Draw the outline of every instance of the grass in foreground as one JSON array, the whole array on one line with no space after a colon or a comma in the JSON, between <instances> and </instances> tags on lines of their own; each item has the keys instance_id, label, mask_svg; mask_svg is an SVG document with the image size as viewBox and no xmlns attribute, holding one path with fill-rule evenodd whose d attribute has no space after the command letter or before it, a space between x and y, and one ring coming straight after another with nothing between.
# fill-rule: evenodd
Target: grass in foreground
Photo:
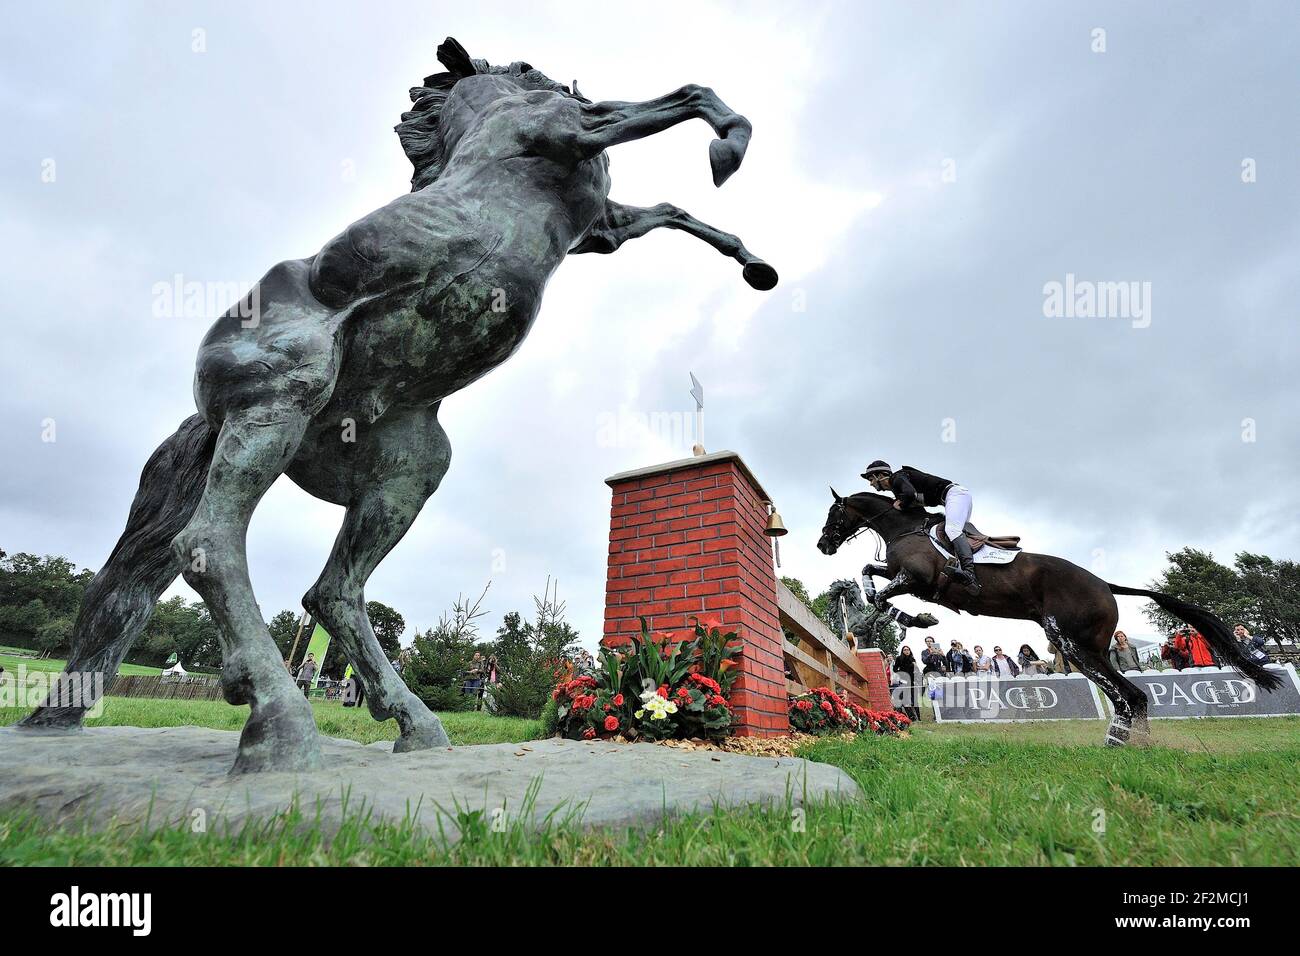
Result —
<instances>
[{"instance_id":1,"label":"grass in foreground","mask_svg":"<svg viewBox=\"0 0 1300 956\"><path fill-rule=\"evenodd\" d=\"M234 833L193 834L184 828L147 834L132 826L108 832L53 826L18 815L0 816L0 863L88 865L655 865L1170 865L1300 865L1300 718L1160 723L1156 732L1182 747L1110 750L1094 745L1099 723L1006 725L983 728L923 725L910 739L824 740L805 748L804 756L840 766L860 783L865 795L858 801L812 807L802 816L788 807L694 814L645 830L585 831L572 820L556 820L536 833L517 825L493 834L482 812L462 816L463 839L456 845L401 822L375 822L357 810L331 840L296 810Z\"/></svg>"}]
</instances>

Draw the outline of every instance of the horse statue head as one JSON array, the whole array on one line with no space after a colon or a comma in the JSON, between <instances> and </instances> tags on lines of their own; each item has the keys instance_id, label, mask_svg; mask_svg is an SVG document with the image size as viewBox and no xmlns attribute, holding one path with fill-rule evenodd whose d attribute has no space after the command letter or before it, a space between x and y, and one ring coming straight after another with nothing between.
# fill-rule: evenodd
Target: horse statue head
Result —
<instances>
[{"instance_id":1,"label":"horse statue head","mask_svg":"<svg viewBox=\"0 0 1300 956\"><path fill-rule=\"evenodd\" d=\"M463 80L479 76L498 77L503 82L493 85L496 92L526 92L541 91L590 103L577 92L576 80L571 88L555 81L527 62L516 61L507 66L493 66L487 60L472 58L456 39L449 37L437 47L437 59L447 70L425 77L420 86L412 87L409 92L413 107L401 115L401 121L395 128L402 146L413 165L412 190L416 191L435 181L442 173L451 149L463 133L468 116L444 115L444 108L453 89Z\"/></svg>"},{"instance_id":2,"label":"horse statue head","mask_svg":"<svg viewBox=\"0 0 1300 956\"><path fill-rule=\"evenodd\" d=\"M828 626L839 636L851 634L858 649L877 647L879 627L890 626L886 621L877 622L878 612L866 605L858 583L848 579L841 579L833 582L828 589L829 599L827 612Z\"/></svg>"}]
</instances>

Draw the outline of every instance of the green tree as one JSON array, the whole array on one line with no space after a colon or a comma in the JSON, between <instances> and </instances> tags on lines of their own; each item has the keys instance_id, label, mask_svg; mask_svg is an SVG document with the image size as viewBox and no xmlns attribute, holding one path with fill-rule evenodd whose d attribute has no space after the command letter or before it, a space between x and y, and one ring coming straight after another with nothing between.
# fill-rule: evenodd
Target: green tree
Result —
<instances>
[{"instance_id":1,"label":"green tree","mask_svg":"<svg viewBox=\"0 0 1300 956\"><path fill-rule=\"evenodd\" d=\"M524 622L519 612L509 612L504 618L492 648L498 667L498 682L491 690L498 714L536 718L553 690L559 673L577 643L579 635L565 620L565 604L552 595L549 579L544 595L535 599L534 621Z\"/></svg>"},{"instance_id":2,"label":"green tree","mask_svg":"<svg viewBox=\"0 0 1300 956\"><path fill-rule=\"evenodd\" d=\"M221 664L221 651L216 626L203 602L189 602L179 595L156 604L144 631L134 649L133 657L139 662L162 666L173 653L186 669L218 669Z\"/></svg>"},{"instance_id":3,"label":"green tree","mask_svg":"<svg viewBox=\"0 0 1300 956\"><path fill-rule=\"evenodd\" d=\"M828 617L828 611L831 598L829 590L824 590L816 597L811 602L810 607L820 620L826 621Z\"/></svg>"},{"instance_id":4,"label":"green tree","mask_svg":"<svg viewBox=\"0 0 1300 956\"><path fill-rule=\"evenodd\" d=\"M1236 570L1217 562L1210 553L1189 547L1166 555L1170 565L1151 583L1150 588L1204 607L1222 619L1232 622L1248 617L1253 602ZM1143 607L1143 613L1157 630L1167 634L1184 624L1177 618L1151 603Z\"/></svg>"},{"instance_id":5,"label":"green tree","mask_svg":"<svg viewBox=\"0 0 1300 956\"><path fill-rule=\"evenodd\" d=\"M406 622L402 615L392 608L378 601L369 601L366 605L367 613L376 638L390 660L396 659L401 651L400 638L406 628Z\"/></svg>"},{"instance_id":6,"label":"green tree","mask_svg":"<svg viewBox=\"0 0 1300 956\"><path fill-rule=\"evenodd\" d=\"M287 660L293 649L293 643L298 634L298 630L302 614L286 609L277 613L266 625L282 660Z\"/></svg>"},{"instance_id":7,"label":"green tree","mask_svg":"<svg viewBox=\"0 0 1300 956\"><path fill-rule=\"evenodd\" d=\"M1243 552L1237 555L1234 562L1248 607L1243 622L1251 632L1279 642L1300 643L1300 564L1288 560L1276 561L1266 556Z\"/></svg>"},{"instance_id":8,"label":"green tree","mask_svg":"<svg viewBox=\"0 0 1300 956\"><path fill-rule=\"evenodd\" d=\"M402 675L409 688L434 711L465 710L476 706L476 698L462 693L465 676L478 643L478 619L487 614L481 607L486 589L472 606L462 597L458 599L450 614L444 614L435 627L415 637L410 653L405 655Z\"/></svg>"},{"instance_id":9,"label":"green tree","mask_svg":"<svg viewBox=\"0 0 1300 956\"><path fill-rule=\"evenodd\" d=\"M73 563L62 557L21 553L10 555L0 550L0 643L37 649L39 630L52 621L64 618L74 621L83 593L93 576L89 570L78 571Z\"/></svg>"},{"instance_id":10,"label":"green tree","mask_svg":"<svg viewBox=\"0 0 1300 956\"><path fill-rule=\"evenodd\" d=\"M74 622L71 617L66 616L50 619L37 630L35 646L44 658L69 650L73 631Z\"/></svg>"}]
</instances>

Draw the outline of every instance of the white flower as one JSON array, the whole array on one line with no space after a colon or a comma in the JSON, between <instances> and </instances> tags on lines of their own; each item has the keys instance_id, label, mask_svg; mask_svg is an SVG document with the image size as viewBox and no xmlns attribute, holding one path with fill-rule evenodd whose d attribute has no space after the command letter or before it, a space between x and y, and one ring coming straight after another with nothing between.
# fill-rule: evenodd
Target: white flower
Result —
<instances>
[{"instance_id":1,"label":"white flower","mask_svg":"<svg viewBox=\"0 0 1300 956\"><path fill-rule=\"evenodd\" d=\"M650 712L650 720L661 720L666 719L667 715L677 713L677 705L666 699L654 691L649 691L641 695L645 705L643 709L636 711L635 716L640 720L645 712Z\"/></svg>"}]
</instances>

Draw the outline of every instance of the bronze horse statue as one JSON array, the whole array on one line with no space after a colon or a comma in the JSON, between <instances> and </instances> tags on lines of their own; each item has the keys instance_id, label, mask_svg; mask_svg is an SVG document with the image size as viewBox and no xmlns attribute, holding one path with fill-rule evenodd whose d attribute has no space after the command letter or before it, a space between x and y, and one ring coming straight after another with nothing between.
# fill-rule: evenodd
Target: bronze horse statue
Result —
<instances>
[{"instance_id":1,"label":"bronze horse statue","mask_svg":"<svg viewBox=\"0 0 1300 956\"><path fill-rule=\"evenodd\" d=\"M873 598L878 607L897 594L910 594L953 610L1038 623L1067 660L1101 689L1115 706L1105 743L1114 746L1149 740L1147 701L1144 692L1112 667L1106 654L1119 617L1114 595L1146 597L1202 633L1220 658L1268 691L1280 685L1279 678L1243 654L1227 626L1207 610L1162 593L1110 584L1075 564L1056 556L1023 552L1004 565L976 564L979 594L949 583L944 572L947 561L928 539L928 529L943 517L921 509L898 510L891 497L864 491L844 498L831 489L834 497L817 548L830 556L848 539L865 527L877 533L886 544L885 564L868 564L862 573L889 579Z\"/></svg>"},{"instance_id":2,"label":"bronze horse statue","mask_svg":"<svg viewBox=\"0 0 1300 956\"><path fill-rule=\"evenodd\" d=\"M745 280L759 291L774 288L778 274L736 239L667 204L640 209L610 201L607 149L697 118L708 122L717 135L708 148L713 180L719 186L741 166L752 126L708 88L690 84L652 101L591 101L523 62L492 67L449 37L436 51L444 71L411 90L412 106L395 130L414 167L411 191L348 227L312 257L276 264L241 303L216 322L200 345L194 387L198 411L156 450L144 468L125 531L83 597L62 688L77 674L114 675L162 592L180 574L203 597L221 633L223 694L230 703L251 705L232 772L311 769L321 764L319 741L310 706L296 687L266 629L248 576L245 535L257 503L282 473L315 497L346 507L343 523L324 569L302 602L342 646L362 681L373 717L398 721L397 752L449 745L438 718L406 687L377 642L365 610L364 583L405 534L447 471L451 447L438 419L439 402L501 364L519 348L536 319L546 282L569 253L608 252L660 226L685 231L741 263ZM91 700L66 701L60 685L21 723L24 729L77 729Z\"/></svg>"}]
</instances>

